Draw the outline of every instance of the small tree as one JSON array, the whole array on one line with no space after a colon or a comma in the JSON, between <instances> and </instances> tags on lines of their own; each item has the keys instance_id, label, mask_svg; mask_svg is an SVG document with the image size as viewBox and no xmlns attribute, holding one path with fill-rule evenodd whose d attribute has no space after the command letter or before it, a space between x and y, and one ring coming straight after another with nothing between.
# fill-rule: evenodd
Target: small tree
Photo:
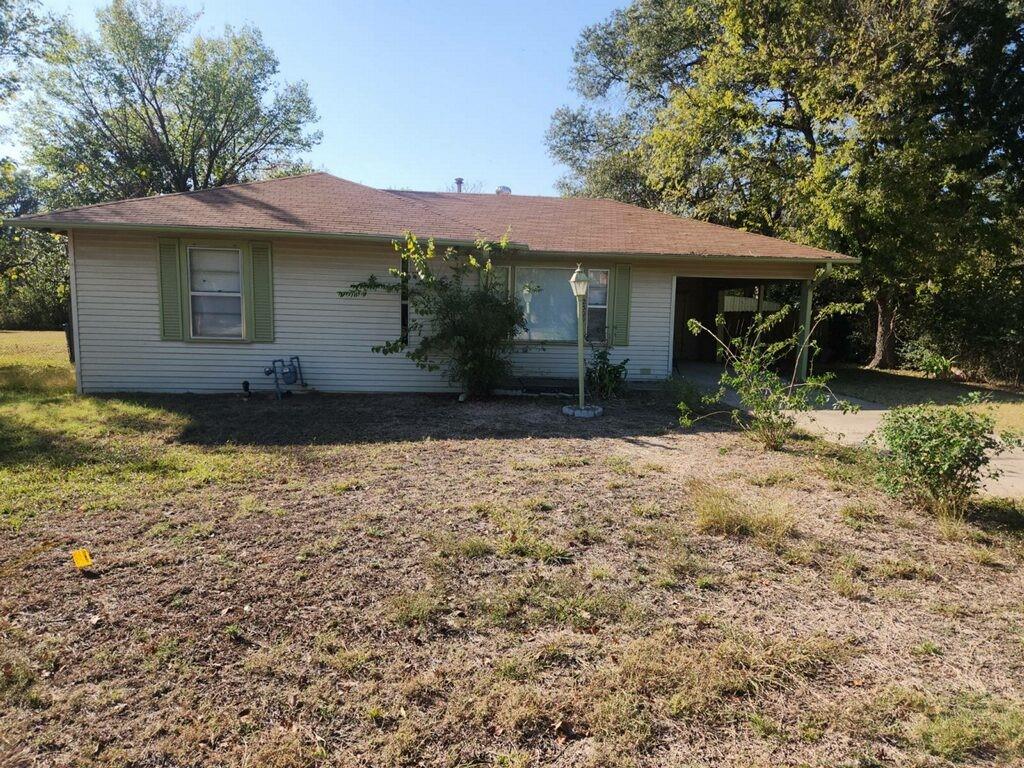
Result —
<instances>
[{"instance_id":1,"label":"small tree","mask_svg":"<svg viewBox=\"0 0 1024 768\"><path fill-rule=\"evenodd\" d=\"M998 436L994 433L995 420L990 410L977 410L982 399L976 392L953 406L928 404L894 408L883 417L876 436L883 445L884 457L879 466L879 478L884 488L893 496L904 496L945 518L963 519L970 499L978 490L983 479L997 477L1000 471L989 467L991 457L1021 442L1009 434Z\"/></svg>"},{"instance_id":2,"label":"small tree","mask_svg":"<svg viewBox=\"0 0 1024 768\"><path fill-rule=\"evenodd\" d=\"M510 357L517 334L526 327L523 306L495 277L491 257L493 253L509 254L508 236L496 243L479 240L473 248L449 248L439 255L432 239L424 247L410 231L404 243L394 242L394 248L401 257L401 267L388 270L394 281L384 283L374 275L339 292L341 298L361 297L373 292L394 293L408 299L408 320L399 338L372 347L373 351L384 355L404 353L422 369L433 371L445 369L450 381L459 383L470 396L488 395L511 373Z\"/></svg>"},{"instance_id":3,"label":"small tree","mask_svg":"<svg viewBox=\"0 0 1024 768\"><path fill-rule=\"evenodd\" d=\"M860 305L834 303L821 309L806 340L801 340L800 332L772 343L764 338L778 327L793 309L787 304L776 312L766 316L759 313L743 335L725 340L694 318L689 320L688 329L695 335L705 332L714 339L726 364L720 379L720 388L703 399L708 406L721 402L727 389L733 389L750 416L746 419L740 409L732 409L730 413L735 423L751 434L768 450L780 450L791 437L796 423L793 414L826 404L831 398L833 407L844 412L855 409L849 403L836 399L827 384L832 374L810 375L803 381L798 381L799 360L803 353L812 356L819 350L812 333L827 318L855 311ZM681 425L690 427L698 420L723 412L717 411L695 417L692 405L682 401L678 405ZM777 371L784 358L791 354L795 357L792 374L787 382ZM720 315L715 319L718 327L725 327L725 316Z\"/></svg>"}]
</instances>

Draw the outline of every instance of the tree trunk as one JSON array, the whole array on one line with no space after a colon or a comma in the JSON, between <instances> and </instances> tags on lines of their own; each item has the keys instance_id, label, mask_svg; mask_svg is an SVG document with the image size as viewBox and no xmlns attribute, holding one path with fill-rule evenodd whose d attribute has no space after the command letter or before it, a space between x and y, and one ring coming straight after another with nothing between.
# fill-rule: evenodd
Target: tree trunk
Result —
<instances>
[{"instance_id":1,"label":"tree trunk","mask_svg":"<svg viewBox=\"0 0 1024 768\"><path fill-rule=\"evenodd\" d=\"M868 368L877 369L888 369L896 367L895 332L896 313L894 303L891 296L885 293L880 293L876 299L877 317L876 336L874 356L868 364Z\"/></svg>"}]
</instances>

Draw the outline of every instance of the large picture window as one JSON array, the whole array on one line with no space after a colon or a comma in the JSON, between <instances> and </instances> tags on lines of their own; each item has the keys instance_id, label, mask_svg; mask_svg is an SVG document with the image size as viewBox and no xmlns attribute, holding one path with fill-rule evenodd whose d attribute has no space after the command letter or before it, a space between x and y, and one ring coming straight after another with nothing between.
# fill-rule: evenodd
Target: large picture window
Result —
<instances>
[{"instance_id":1,"label":"large picture window","mask_svg":"<svg viewBox=\"0 0 1024 768\"><path fill-rule=\"evenodd\" d=\"M524 306L527 330L519 335L519 340L538 341L560 341L575 342L577 337L576 302L568 283L573 269L554 267L516 267L514 271L515 279L514 289ZM588 273L590 280L585 306L585 337L588 342L602 343L608 340L609 269L589 269Z\"/></svg>"},{"instance_id":2,"label":"large picture window","mask_svg":"<svg viewBox=\"0 0 1024 768\"><path fill-rule=\"evenodd\" d=\"M189 293L192 338L231 339L241 339L243 335L242 304L241 251L237 249L189 247L188 252Z\"/></svg>"},{"instance_id":3,"label":"large picture window","mask_svg":"<svg viewBox=\"0 0 1024 768\"><path fill-rule=\"evenodd\" d=\"M524 307L527 330L519 335L520 340L539 341L576 341L576 300L572 293L568 282L573 270L564 268L543 268L515 267L515 290Z\"/></svg>"}]
</instances>

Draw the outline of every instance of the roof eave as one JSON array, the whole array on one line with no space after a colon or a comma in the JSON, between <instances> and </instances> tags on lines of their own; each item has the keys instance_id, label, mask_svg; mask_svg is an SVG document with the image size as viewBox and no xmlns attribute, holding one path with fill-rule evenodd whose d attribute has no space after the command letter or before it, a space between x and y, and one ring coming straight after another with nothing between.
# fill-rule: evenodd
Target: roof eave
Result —
<instances>
[{"instance_id":1,"label":"roof eave","mask_svg":"<svg viewBox=\"0 0 1024 768\"><path fill-rule=\"evenodd\" d=\"M391 243L405 238L405 233L387 234L373 234L350 232L315 232L258 228L175 226L148 224L98 223L94 222L71 222L54 219L13 219L3 220L1 225L62 233L74 230L126 231L132 232L217 235L222 234L237 236L339 240L356 240L370 242ZM462 246L475 246L476 240L439 237L433 237L435 242L447 245ZM510 241L509 246L528 251L528 245Z\"/></svg>"},{"instance_id":2,"label":"roof eave","mask_svg":"<svg viewBox=\"0 0 1024 768\"><path fill-rule=\"evenodd\" d=\"M391 235L348 232L308 232L252 228L208 227L86 222L73 222L44 218L33 219L16 218L3 220L3 225L39 230L61 232L72 230L93 230L212 235L223 234L238 236L339 240L390 243L405 237L405 232ZM615 257L672 261L684 259L726 261L731 260L742 262L751 260L766 263L860 264L861 259L840 254L816 256L760 256L755 254L675 253L653 252L604 252L544 251L534 250L533 254L553 257L572 258L588 257L603 258ZM474 246L476 241L438 237L434 237L436 243L459 246ZM526 251L531 250L527 244L511 241L509 246Z\"/></svg>"},{"instance_id":3,"label":"roof eave","mask_svg":"<svg viewBox=\"0 0 1024 768\"><path fill-rule=\"evenodd\" d=\"M727 254L688 252L671 253L659 252L623 252L619 251L595 252L548 251L534 249L530 253L535 256L563 257L568 258L593 257L600 258L631 258L666 261L691 260L706 260L743 262L753 260L763 263L774 263L841 264L855 265L860 263L862 259L841 254L814 256L761 256L753 253L743 254Z\"/></svg>"}]
</instances>

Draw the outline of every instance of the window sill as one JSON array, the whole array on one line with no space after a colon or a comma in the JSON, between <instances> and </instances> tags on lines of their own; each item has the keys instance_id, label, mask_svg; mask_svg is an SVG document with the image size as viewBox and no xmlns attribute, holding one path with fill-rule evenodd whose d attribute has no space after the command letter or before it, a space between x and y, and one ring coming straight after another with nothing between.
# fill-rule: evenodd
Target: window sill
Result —
<instances>
[{"instance_id":1,"label":"window sill","mask_svg":"<svg viewBox=\"0 0 1024 768\"><path fill-rule=\"evenodd\" d=\"M571 341L566 341L560 340L556 341L524 340L516 340L513 345L518 349L528 349L534 347L546 347L550 346L557 347L576 347L579 342L575 340ZM585 339L584 346L608 347L611 344L606 340L597 342L589 341Z\"/></svg>"}]
</instances>

